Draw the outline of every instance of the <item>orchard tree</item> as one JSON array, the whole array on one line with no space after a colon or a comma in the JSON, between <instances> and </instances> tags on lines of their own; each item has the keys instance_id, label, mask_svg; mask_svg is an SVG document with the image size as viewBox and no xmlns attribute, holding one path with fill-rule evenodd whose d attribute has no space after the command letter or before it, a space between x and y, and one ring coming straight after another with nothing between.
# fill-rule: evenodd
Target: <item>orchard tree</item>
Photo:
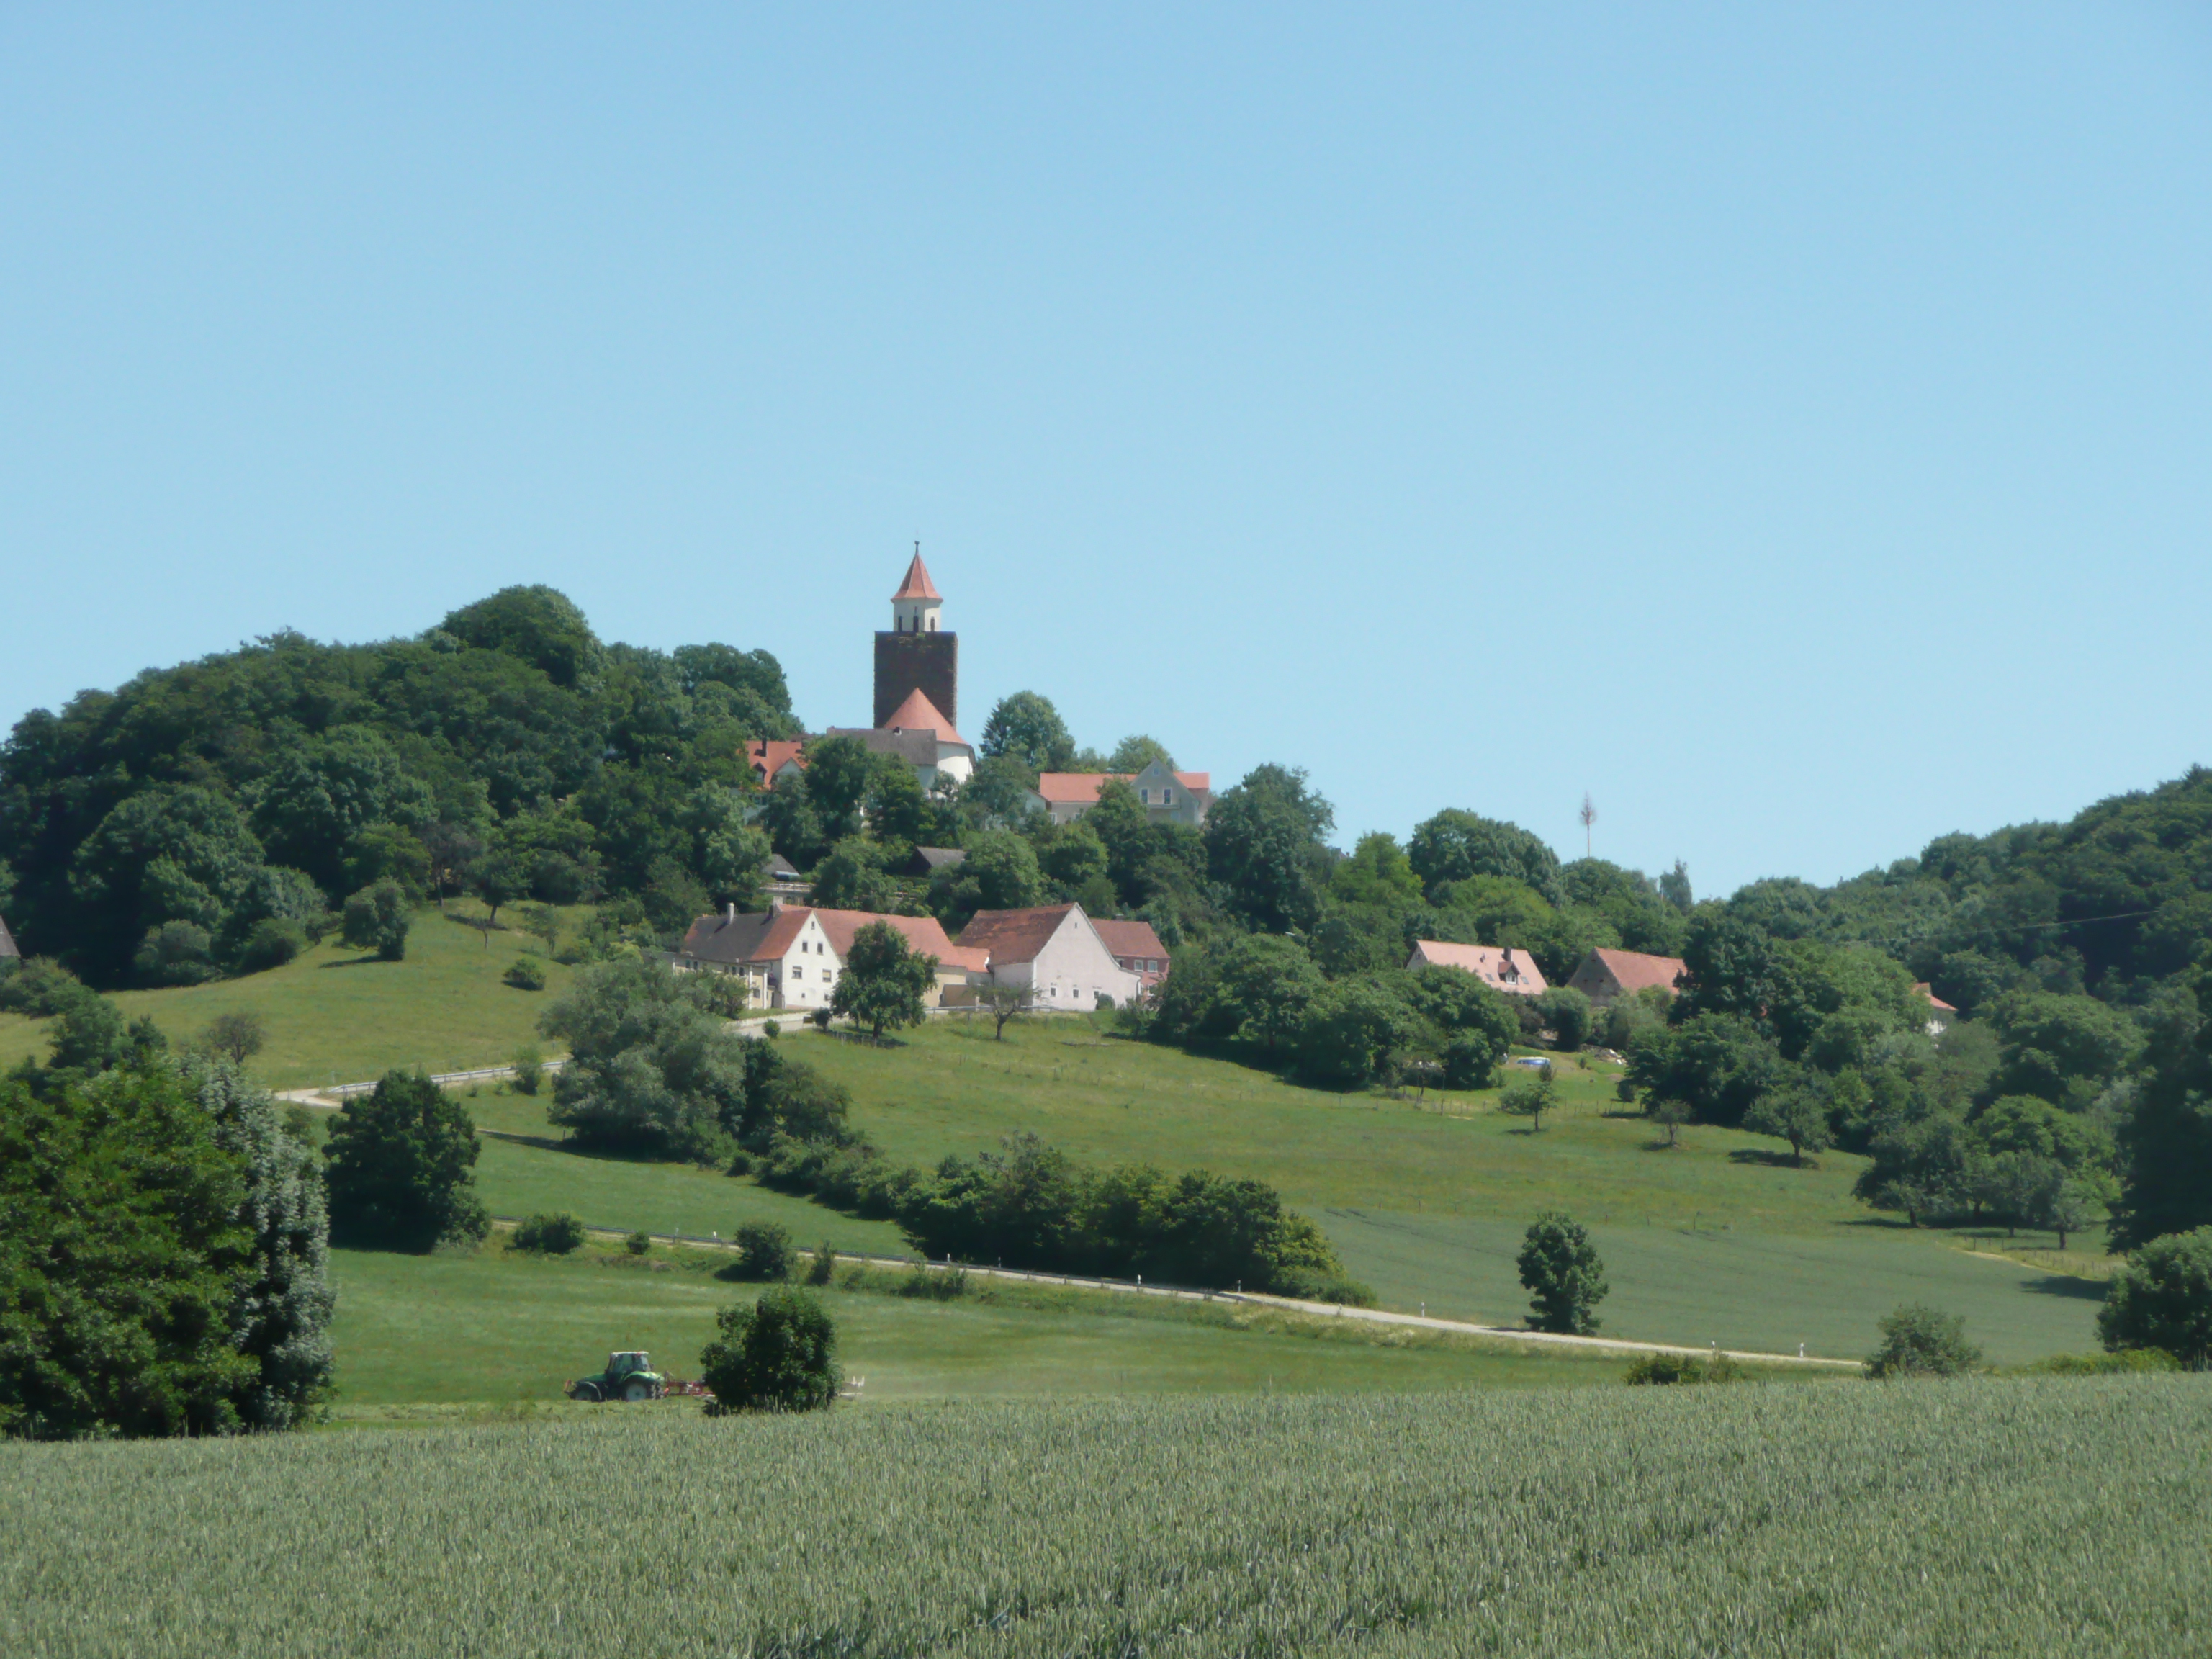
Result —
<instances>
[{"instance_id":1,"label":"orchard tree","mask_svg":"<svg viewBox=\"0 0 2212 1659\"><path fill-rule=\"evenodd\" d=\"M1744 1116L1743 1127L1752 1132L1786 1140L1791 1147L1792 1162L1801 1166L1833 1144L1828 1104L1825 1093L1806 1079L1795 1079L1764 1094Z\"/></svg>"},{"instance_id":2,"label":"orchard tree","mask_svg":"<svg viewBox=\"0 0 2212 1659\"><path fill-rule=\"evenodd\" d=\"M1566 1334L1593 1335L1600 1326L1593 1310L1609 1291L1601 1261L1583 1226L1561 1212L1541 1212L1528 1230L1517 1261L1521 1281L1532 1295L1531 1326L1534 1329Z\"/></svg>"},{"instance_id":3,"label":"orchard tree","mask_svg":"<svg viewBox=\"0 0 2212 1659\"><path fill-rule=\"evenodd\" d=\"M832 994L831 1011L867 1028L878 1042L887 1029L921 1025L926 1018L927 994L934 982L936 957L915 953L903 934L889 922L876 921L858 930Z\"/></svg>"},{"instance_id":4,"label":"orchard tree","mask_svg":"<svg viewBox=\"0 0 2212 1659\"><path fill-rule=\"evenodd\" d=\"M1533 1132L1540 1132L1542 1113L1553 1109L1556 1103L1556 1085L1553 1066L1548 1062L1514 1078L1503 1091L1498 1109L1506 1115L1528 1117Z\"/></svg>"}]
</instances>

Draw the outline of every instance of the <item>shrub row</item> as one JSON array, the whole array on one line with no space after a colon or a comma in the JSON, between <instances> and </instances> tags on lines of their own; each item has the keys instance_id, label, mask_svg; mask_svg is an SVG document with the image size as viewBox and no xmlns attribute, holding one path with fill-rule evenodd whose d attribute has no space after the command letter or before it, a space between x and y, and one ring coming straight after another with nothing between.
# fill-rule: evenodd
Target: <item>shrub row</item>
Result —
<instances>
[{"instance_id":1,"label":"shrub row","mask_svg":"<svg viewBox=\"0 0 2212 1659\"><path fill-rule=\"evenodd\" d=\"M933 1173L891 1164L869 1146L778 1138L752 1165L762 1182L868 1218L894 1219L915 1247L932 1258L1097 1277L1146 1278L1196 1288L1251 1290L1359 1305L1372 1304L1372 1292L1349 1278L1326 1238L1309 1218L1285 1210L1275 1190L1263 1183L1194 1171L1173 1178L1146 1164L1091 1167L1024 1133L975 1158L947 1158Z\"/></svg>"}]
</instances>

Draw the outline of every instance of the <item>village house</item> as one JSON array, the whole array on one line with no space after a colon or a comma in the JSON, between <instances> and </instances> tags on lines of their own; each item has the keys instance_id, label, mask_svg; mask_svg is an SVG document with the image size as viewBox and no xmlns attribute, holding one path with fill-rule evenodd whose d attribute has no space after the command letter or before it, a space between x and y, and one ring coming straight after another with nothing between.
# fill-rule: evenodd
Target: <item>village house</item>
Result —
<instances>
[{"instance_id":1,"label":"village house","mask_svg":"<svg viewBox=\"0 0 2212 1659\"><path fill-rule=\"evenodd\" d=\"M1417 942L1406 966L1410 970L1430 966L1451 968L1468 972L1499 992L1515 995L1535 996L1548 989L1540 970L1525 951L1509 947L1421 940Z\"/></svg>"},{"instance_id":2,"label":"village house","mask_svg":"<svg viewBox=\"0 0 2212 1659\"><path fill-rule=\"evenodd\" d=\"M1931 1037L1940 1036L1960 1016L1957 1009L1935 994L1929 982L1916 982L1912 989L1928 1003L1929 1012L1925 1025L1926 1034ZM4 937L4 930L0 930L0 937Z\"/></svg>"},{"instance_id":3,"label":"village house","mask_svg":"<svg viewBox=\"0 0 2212 1659\"><path fill-rule=\"evenodd\" d=\"M951 720L937 710L922 690L917 687L892 711L881 728L830 728L825 736L857 739L872 753L894 756L912 767L925 793L934 787L940 777L961 783L973 774L975 751L952 727Z\"/></svg>"},{"instance_id":4,"label":"village house","mask_svg":"<svg viewBox=\"0 0 2212 1659\"><path fill-rule=\"evenodd\" d=\"M1148 994L1166 978L1170 965L1166 951L1150 924L1141 921L1115 921L1092 919L1092 927L1122 969L1138 976L1141 994Z\"/></svg>"},{"instance_id":5,"label":"village house","mask_svg":"<svg viewBox=\"0 0 2212 1659\"><path fill-rule=\"evenodd\" d=\"M4 918L0 918L0 960L19 959L20 952L6 925Z\"/></svg>"},{"instance_id":6,"label":"village house","mask_svg":"<svg viewBox=\"0 0 2212 1659\"><path fill-rule=\"evenodd\" d=\"M1033 809L1048 811L1055 823L1073 823L1096 805L1101 788L1110 781L1128 784L1152 820L1202 828L1213 799L1208 772L1171 772L1157 760L1136 774L1076 773L1044 773L1029 797Z\"/></svg>"},{"instance_id":7,"label":"village house","mask_svg":"<svg viewBox=\"0 0 2212 1659\"><path fill-rule=\"evenodd\" d=\"M757 787L770 790L804 774L804 739L781 740L762 739L746 744L746 759Z\"/></svg>"},{"instance_id":8,"label":"village house","mask_svg":"<svg viewBox=\"0 0 2212 1659\"><path fill-rule=\"evenodd\" d=\"M771 904L766 912L739 914L734 907L696 919L678 951L673 964L680 969L742 975L752 1006L771 1009L828 1007L856 934L871 922L886 922L902 933L915 953L936 958L935 985L925 1000L928 1006L939 1006L949 989L964 994L972 977L983 974L988 962L983 953L952 944L936 919Z\"/></svg>"},{"instance_id":9,"label":"village house","mask_svg":"<svg viewBox=\"0 0 2212 1659\"><path fill-rule=\"evenodd\" d=\"M1605 1008L1645 988L1661 988L1670 997L1675 994L1686 969L1681 959L1615 949L1596 948L1591 950L1567 981L1568 988L1582 991L1595 1007Z\"/></svg>"},{"instance_id":10,"label":"village house","mask_svg":"<svg viewBox=\"0 0 2212 1659\"><path fill-rule=\"evenodd\" d=\"M1116 1007L1134 1002L1142 986L1139 974L1124 967L1079 904L1068 903L1012 910L978 912L958 937L958 947L987 956L988 982L1030 989L1036 1006L1049 1011L1089 1012L1108 997Z\"/></svg>"}]
</instances>

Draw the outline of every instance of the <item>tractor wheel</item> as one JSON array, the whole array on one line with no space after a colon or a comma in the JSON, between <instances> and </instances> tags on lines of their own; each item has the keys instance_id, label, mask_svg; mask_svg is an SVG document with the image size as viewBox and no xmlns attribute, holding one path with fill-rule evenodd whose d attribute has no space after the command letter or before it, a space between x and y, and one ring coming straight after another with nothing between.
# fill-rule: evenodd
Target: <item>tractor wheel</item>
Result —
<instances>
[{"instance_id":1,"label":"tractor wheel","mask_svg":"<svg viewBox=\"0 0 2212 1659\"><path fill-rule=\"evenodd\" d=\"M626 1383L623 1390L623 1399L629 1402L640 1402L650 1399L652 1393L651 1386L641 1380L633 1380Z\"/></svg>"},{"instance_id":2,"label":"tractor wheel","mask_svg":"<svg viewBox=\"0 0 2212 1659\"><path fill-rule=\"evenodd\" d=\"M574 1386L572 1398L580 1402L598 1402L603 1399L602 1393L597 1385L590 1382L579 1382Z\"/></svg>"}]
</instances>

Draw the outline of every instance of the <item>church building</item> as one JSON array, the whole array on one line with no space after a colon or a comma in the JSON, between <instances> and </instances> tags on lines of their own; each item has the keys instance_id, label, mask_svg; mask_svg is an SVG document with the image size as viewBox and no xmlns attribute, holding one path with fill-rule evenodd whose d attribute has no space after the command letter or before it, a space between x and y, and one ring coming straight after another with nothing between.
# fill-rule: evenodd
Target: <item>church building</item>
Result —
<instances>
[{"instance_id":1,"label":"church building","mask_svg":"<svg viewBox=\"0 0 2212 1659\"><path fill-rule=\"evenodd\" d=\"M892 597L894 629L875 634L873 726L870 728L832 728L824 735L859 739L872 752L896 755L914 767L925 791L941 777L963 782L973 772L975 750L956 730L957 696L957 635L940 629L943 599L932 580L917 547L902 583Z\"/></svg>"}]
</instances>

